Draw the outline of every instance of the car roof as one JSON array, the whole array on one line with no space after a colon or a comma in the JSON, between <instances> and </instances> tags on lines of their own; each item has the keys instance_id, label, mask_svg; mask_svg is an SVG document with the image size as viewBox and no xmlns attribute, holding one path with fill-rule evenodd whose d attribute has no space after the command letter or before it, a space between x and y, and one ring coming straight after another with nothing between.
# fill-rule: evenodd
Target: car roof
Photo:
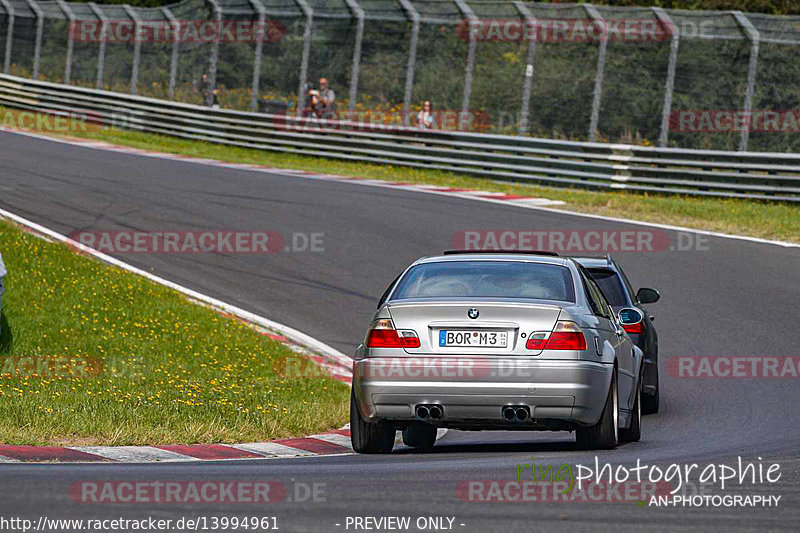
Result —
<instances>
[{"instance_id":1,"label":"car roof","mask_svg":"<svg viewBox=\"0 0 800 533\"><path fill-rule=\"evenodd\" d=\"M556 265L561 266L566 266L570 262L569 258L560 257L545 255L514 253L499 253L495 252L489 253L484 253L476 252L474 253L462 253L450 255L440 255L420 258L413 264L422 264L442 262L488 261L504 261L531 262Z\"/></svg>"},{"instance_id":2,"label":"car roof","mask_svg":"<svg viewBox=\"0 0 800 533\"><path fill-rule=\"evenodd\" d=\"M603 268L615 270L613 261L610 256L588 256L584 257L574 257L572 258L586 268Z\"/></svg>"}]
</instances>

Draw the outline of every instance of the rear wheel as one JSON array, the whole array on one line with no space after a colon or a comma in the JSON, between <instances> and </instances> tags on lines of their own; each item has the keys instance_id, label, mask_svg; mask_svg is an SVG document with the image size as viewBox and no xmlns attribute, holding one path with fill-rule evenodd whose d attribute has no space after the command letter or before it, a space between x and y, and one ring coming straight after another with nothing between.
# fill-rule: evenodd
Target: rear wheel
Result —
<instances>
[{"instance_id":1,"label":"rear wheel","mask_svg":"<svg viewBox=\"0 0 800 533\"><path fill-rule=\"evenodd\" d=\"M396 430L393 424L385 421L371 422L366 421L361 415L354 395L351 391L350 422L351 440L354 450L359 453L369 454L382 453L390 453L393 449Z\"/></svg>"},{"instance_id":2,"label":"rear wheel","mask_svg":"<svg viewBox=\"0 0 800 533\"><path fill-rule=\"evenodd\" d=\"M406 446L418 448L430 448L434 446L437 436L437 427L426 424L424 425L419 425L409 426L403 429L403 442Z\"/></svg>"},{"instance_id":3,"label":"rear wheel","mask_svg":"<svg viewBox=\"0 0 800 533\"><path fill-rule=\"evenodd\" d=\"M614 372L605 405L599 420L595 425L587 427L580 427L576 429L576 441L579 448L584 449L612 449L616 447L619 441L618 424L618 405L616 372Z\"/></svg>"},{"instance_id":4,"label":"rear wheel","mask_svg":"<svg viewBox=\"0 0 800 533\"><path fill-rule=\"evenodd\" d=\"M624 429L619 432L620 440L624 442L638 442L641 437L642 396L642 388L643 386L641 377L640 377L632 413L631 414L632 417L629 429Z\"/></svg>"}]
</instances>

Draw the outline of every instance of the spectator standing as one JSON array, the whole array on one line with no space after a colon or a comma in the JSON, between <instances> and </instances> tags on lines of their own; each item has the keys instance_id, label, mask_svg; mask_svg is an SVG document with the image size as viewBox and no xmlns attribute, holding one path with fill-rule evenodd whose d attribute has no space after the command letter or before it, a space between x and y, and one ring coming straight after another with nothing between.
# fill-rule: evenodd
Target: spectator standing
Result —
<instances>
[{"instance_id":1,"label":"spectator standing","mask_svg":"<svg viewBox=\"0 0 800 533\"><path fill-rule=\"evenodd\" d=\"M433 106L431 101L425 101L418 115L418 128L423 129L433 129L435 125L434 117L433 112Z\"/></svg>"}]
</instances>

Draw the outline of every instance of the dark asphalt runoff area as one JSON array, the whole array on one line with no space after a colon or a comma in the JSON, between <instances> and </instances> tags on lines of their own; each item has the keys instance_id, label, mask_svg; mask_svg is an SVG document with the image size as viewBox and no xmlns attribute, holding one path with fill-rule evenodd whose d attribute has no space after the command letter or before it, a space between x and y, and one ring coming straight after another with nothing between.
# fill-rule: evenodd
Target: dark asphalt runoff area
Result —
<instances>
[{"instance_id":1,"label":"dark asphalt runoff area","mask_svg":"<svg viewBox=\"0 0 800 533\"><path fill-rule=\"evenodd\" d=\"M411 516L411 531L513 532L614 530L797 531L800 518L800 379L698 379L670 377L665 370L668 358L682 356L797 356L799 343L800 249L693 234L701 243L688 251L614 253L634 285L659 288L663 299L649 306L660 338L661 413L643 418L643 440L604 452L576 451L570 433L450 432L431 453L418 453L399 446L391 456L344 456L243 462L136 465L0 465L0 517L101 518L276 516L281 531L391 531L348 526L347 517ZM111 254L157 275L303 331L349 355L360 341L381 292L412 260L453 247L453 234L463 230L524 230L549 231L647 229L642 226L423 193L233 169L84 148L0 132L0 207L66 235L78 230L210 230L277 231L284 235L322 233L322 250L263 254ZM774 483L692 487L700 494L781 495L779 507L641 507L629 502L473 502L457 489L472 480L514 481L518 464L594 466L595 458L614 467L659 464L735 465L738 461L780 465L781 479ZM73 502L68 490L72 483L89 480L250 481L275 480L289 488L289 499L269 505L224 504L96 505ZM417 530L418 517L448 517L438 529L434 520ZM322 494L310 499L302 497L314 483Z\"/></svg>"}]
</instances>

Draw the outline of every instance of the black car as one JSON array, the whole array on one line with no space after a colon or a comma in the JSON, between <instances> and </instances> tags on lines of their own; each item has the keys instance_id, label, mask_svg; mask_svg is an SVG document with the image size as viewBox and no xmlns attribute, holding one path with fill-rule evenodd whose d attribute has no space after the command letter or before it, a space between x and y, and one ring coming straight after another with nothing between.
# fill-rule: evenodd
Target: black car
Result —
<instances>
[{"instance_id":1,"label":"black car","mask_svg":"<svg viewBox=\"0 0 800 533\"><path fill-rule=\"evenodd\" d=\"M653 323L654 317L648 313L644 305L657 302L660 298L659 292L651 288L641 288L634 292L630 283L618 263L609 256L603 257L575 257L577 261L587 269L591 276L600 287L614 311L620 317L620 322L633 341L644 352L644 371L642 403L642 412L648 414L657 413L659 409L658 344L658 337Z\"/></svg>"}]
</instances>

